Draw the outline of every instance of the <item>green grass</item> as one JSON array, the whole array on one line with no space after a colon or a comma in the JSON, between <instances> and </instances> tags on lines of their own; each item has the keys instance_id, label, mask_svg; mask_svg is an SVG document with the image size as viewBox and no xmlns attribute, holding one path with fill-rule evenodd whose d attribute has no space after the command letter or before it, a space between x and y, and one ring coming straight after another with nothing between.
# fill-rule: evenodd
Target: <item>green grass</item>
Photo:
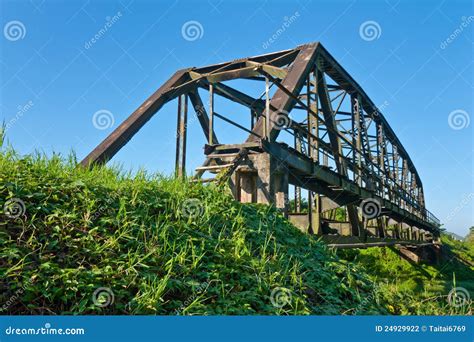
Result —
<instances>
[{"instance_id":1,"label":"green grass","mask_svg":"<svg viewBox=\"0 0 474 342\"><path fill-rule=\"evenodd\" d=\"M393 249L387 248L373 248L362 250L341 251L337 253L343 258L363 266L376 284L381 302L390 303L386 306L391 314L446 315L472 315L472 301L468 298L473 298L474 292L474 258L466 256L464 260L457 257L461 250L473 248L465 244L454 241L443 234L442 239L443 243L442 258L438 264L415 264L404 259ZM463 300L458 304L452 305L449 300L449 294L455 288L462 288L470 297ZM465 261L470 260L471 265ZM465 295L460 293L459 297Z\"/></svg>"},{"instance_id":2,"label":"green grass","mask_svg":"<svg viewBox=\"0 0 474 342\"><path fill-rule=\"evenodd\" d=\"M39 155L20 157L10 149L0 154L0 197L2 202L19 197L25 204L26 214L13 220L0 211L1 303L10 303L3 311L13 314L223 314L340 314L360 306L362 313L385 313L385 308L377 303L373 284L361 268L338 257L321 243L293 227L271 207L260 205L243 205L234 201L226 187L208 186L141 173L131 176L112 168L78 169L74 158L65 161L57 157L47 159ZM94 304L92 298L95 290L101 287L111 288L115 303L104 307ZM272 305L271 293L283 287L277 295L284 294L282 307ZM196 217L186 208L198 207ZM99 304L108 299L100 296Z\"/></svg>"}]
</instances>

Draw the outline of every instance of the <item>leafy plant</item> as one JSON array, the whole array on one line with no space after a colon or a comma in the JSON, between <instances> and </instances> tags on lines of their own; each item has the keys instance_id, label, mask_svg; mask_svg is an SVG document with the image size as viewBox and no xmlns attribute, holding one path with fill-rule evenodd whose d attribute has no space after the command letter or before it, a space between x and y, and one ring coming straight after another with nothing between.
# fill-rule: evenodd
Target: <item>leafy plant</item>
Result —
<instances>
[{"instance_id":1,"label":"leafy plant","mask_svg":"<svg viewBox=\"0 0 474 342\"><path fill-rule=\"evenodd\" d=\"M204 185L140 172L133 176L113 167L96 167L90 170L77 167L73 156L65 160L56 155L49 159L39 154L20 157L10 148L0 154L0 227L0 301L5 304L2 311L12 314L205 314L341 314L361 305L361 313L384 313L384 308L377 303L372 282L357 265L340 259L320 242L296 229L274 208L262 205L244 205L234 201L226 186ZM15 199L22 200L26 211L17 217L12 217L3 207L3 203ZM272 303L272 293L279 288L287 289L288 294L283 305Z\"/></svg>"}]
</instances>

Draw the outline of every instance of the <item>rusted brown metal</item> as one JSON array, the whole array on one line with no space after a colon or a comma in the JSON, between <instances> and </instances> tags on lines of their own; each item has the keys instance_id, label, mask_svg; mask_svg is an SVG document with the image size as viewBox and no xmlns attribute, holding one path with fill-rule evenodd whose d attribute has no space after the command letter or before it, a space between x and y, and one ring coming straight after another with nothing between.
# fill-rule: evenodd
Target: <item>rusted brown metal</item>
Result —
<instances>
[{"instance_id":1,"label":"rusted brown metal","mask_svg":"<svg viewBox=\"0 0 474 342\"><path fill-rule=\"evenodd\" d=\"M188 100L188 95L180 95L178 98L177 128L176 141L176 151L175 172L177 177L181 177L185 176L186 164L186 154L187 132L187 122Z\"/></svg>"},{"instance_id":2,"label":"rusted brown metal","mask_svg":"<svg viewBox=\"0 0 474 342\"><path fill-rule=\"evenodd\" d=\"M206 140L205 150L206 158L202 166L197 169L195 176L200 177L206 172L216 173L220 171L227 175L237 199L265 201L279 206L286 214L288 198L282 202L281 194L288 194L288 184L294 185L296 190L295 201L297 210L301 211L301 190L308 190L308 231L321 234L325 225L336 224L328 219L336 215L321 215L324 208L343 208L347 214L346 222L338 222L336 227L350 226L349 234L363 242L370 234L382 239L401 239L412 233L405 227L416 227L438 235L438 220L426 209L422 182L410 157L383 115L363 90L320 43L311 43L288 50L235 60L203 67L184 69L177 72L80 163L85 166L108 161L166 102L178 97L178 111L176 149L176 175L186 175L187 97L191 102ZM215 120L220 120L249 134L245 143L220 145L215 132ZM250 115L247 127L226 116L216 105L215 97L221 97L241 105L245 116ZM260 97L254 97L232 86L235 79L249 79L262 85ZM380 203L380 216L373 218L364 218L358 205L368 198ZM278 140L282 131L294 136L294 149L284 145L289 141ZM209 95L208 113L197 89ZM290 119L289 113L304 113L303 120ZM413 236L420 240L428 235L415 229ZM397 226L394 234L386 229L389 225ZM352 108L347 113L344 108ZM270 92L272 86L276 91Z\"/></svg>"},{"instance_id":3,"label":"rusted brown metal","mask_svg":"<svg viewBox=\"0 0 474 342\"><path fill-rule=\"evenodd\" d=\"M88 166L92 164L105 163L113 157L143 126L165 103L180 95L190 89L184 88L174 92L174 88L189 80L188 73L189 69L183 69L178 71L161 87L152 95L134 112L120 125L100 144L80 163L84 166Z\"/></svg>"},{"instance_id":4,"label":"rusted brown metal","mask_svg":"<svg viewBox=\"0 0 474 342\"><path fill-rule=\"evenodd\" d=\"M294 94L299 93L304 83L307 74L311 69L316 57L316 50L319 43L313 43L301 47L298 54L293 62L291 69L280 84ZM275 128L277 121L278 123L279 116L284 115L290 111L295 102L294 98L293 98L280 89L274 94L269 105L277 110L271 110L268 136L270 141L274 141L277 137L280 131L279 129ZM265 123L263 118L260 118L257 122L253 130L256 133L262 136L264 132L264 127ZM256 141L255 135L249 135L247 141Z\"/></svg>"}]
</instances>

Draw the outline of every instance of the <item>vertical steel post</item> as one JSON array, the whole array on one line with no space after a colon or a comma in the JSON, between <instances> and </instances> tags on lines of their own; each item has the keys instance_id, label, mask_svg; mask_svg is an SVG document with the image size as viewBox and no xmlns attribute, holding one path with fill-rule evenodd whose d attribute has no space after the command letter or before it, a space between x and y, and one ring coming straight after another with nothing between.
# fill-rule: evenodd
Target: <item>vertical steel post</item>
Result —
<instances>
[{"instance_id":1,"label":"vertical steel post","mask_svg":"<svg viewBox=\"0 0 474 342\"><path fill-rule=\"evenodd\" d=\"M214 143L213 139L214 125L214 85L211 83L209 86L209 138L208 136L209 145L213 145Z\"/></svg>"},{"instance_id":2,"label":"vertical steel post","mask_svg":"<svg viewBox=\"0 0 474 342\"><path fill-rule=\"evenodd\" d=\"M295 211L298 213L302 212L301 211L301 187L295 185ZM295 132L295 149L299 152L301 152L301 146L302 142L300 137L298 133Z\"/></svg>"},{"instance_id":3,"label":"vertical steel post","mask_svg":"<svg viewBox=\"0 0 474 342\"><path fill-rule=\"evenodd\" d=\"M178 98L177 128L176 139L176 149L175 172L177 177L185 177L186 153L187 126L187 114L188 106L187 95L180 95Z\"/></svg>"},{"instance_id":4,"label":"vertical steel post","mask_svg":"<svg viewBox=\"0 0 474 342\"><path fill-rule=\"evenodd\" d=\"M253 130L255 123L256 112L252 109L250 109L250 114L251 118L250 123L251 130Z\"/></svg>"},{"instance_id":5,"label":"vertical steel post","mask_svg":"<svg viewBox=\"0 0 474 342\"><path fill-rule=\"evenodd\" d=\"M310 78L312 73L314 81L314 97L313 102L315 115L310 116L311 121L309 121L310 125L310 133L315 137L312 142L310 149L312 150L311 157L316 163L319 163L319 120L319 106L317 89L318 79L316 70L314 69L310 76ZM321 227L320 219L321 215L320 195L317 193L311 193L311 197L313 208L310 218L311 222L312 233L317 234L322 234Z\"/></svg>"},{"instance_id":6,"label":"vertical steel post","mask_svg":"<svg viewBox=\"0 0 474 342\"><path fill-rule=\"evenodd\" d=\"M306 103L307 109L307 133L308 151L307 151L309 158L313 159L313 152L312 133L313 129L312 128L312 124L313 120L311 110L311 73L309 73L306 79L306 91L307 99ZM313 215L314 205L313 192L308 188L308 221L309 225L308 230L310 233L314 233L317 228L313 226Z\"/></svg>"},{"instance_id":7,"label":"vertical steel post","mask_svg":"<svg viewBox=\"0 0 474 342\"><path fill-rule=\"evenodd\" d=\"M265 133L264 135L267 140L271 139L270 138L270 107L269 88L269 81L268 77L265 77Z\"/></svg>"},{"instance_id":8,"label":"vertical steel post","mask_svg":"<svg viewBox=\"0 0 474 342\"><path fill-rule=\"evenodd\" d=\"M360 186L362 186L362 173L361 150L361 139L360 116L360 98L358 94L353 94L351 98L352 106L352 143L353 161L355 164L356 168L354 171L354 181Z\"/></svg>"}]
</instances>

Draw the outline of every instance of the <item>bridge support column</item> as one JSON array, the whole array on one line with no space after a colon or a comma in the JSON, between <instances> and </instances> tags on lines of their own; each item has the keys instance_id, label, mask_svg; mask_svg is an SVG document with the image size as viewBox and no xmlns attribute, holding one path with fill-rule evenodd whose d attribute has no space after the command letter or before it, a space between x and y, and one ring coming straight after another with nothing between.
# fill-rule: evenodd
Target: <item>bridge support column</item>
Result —
<instances>
[{"instance_id":1,"label":"bridge support column","mask_svg":"<svg viewBox=\"0 0 474 342\"><path fill-rule=\"evenodd\" d=\"M424 262L428 263L433 264L439 263L440 255L440 247L435 245L426 245L422 246L399 246L393 249L395 251L400 255L400 257L410 262L418 264L419 263Z\"/></svg>"},{"instance_id":2,"label":"bridge support column","mask_svg":"<svg viewBox=\"0 0 474 342\"><path fill-rule=\"evenodd\" d=\"M405 246L401 246L397 248L397 249L401 258L402 258L416 264L420 263L421 259L422 259L419 252L416 249L404 247Z\"/></svg>"},{"instance_id":3,"label":"bridge support column","mask_svg":"<svg viewBox=\"0 0 474 342\"><path fill-rule=\"evenodd\" d=\"M395 238L399 239L403 238L403 231L400 223L396 223L395 226Z\"/></svg>"},{"instance_id":4,"label":"bridge support column","mask_svg":"<svg viewBox=\"0 0 474 342\"><path fill-rule=\"evenodd\" d=\"M387 237L386 236L386 219L383 217L378 217L377 220L377 233L378 237L383 238Z\"/></svg>"},{"instance_id":5,"label":"bridge support column","mask_svg":"<svg viewBox=\"0 0 474 342\"><path fill-rule=\"evenodd\" d=\"M237 185L235 195L236 199L245 203L255 203L271 204L282 211L286 216L288 212L288 187L289 189L288 176L285 167L274 158L267 153L260 153L249 156L249 163L237 169L232 178Z\"/></svg>"},{"instance_id":6,"label":"bridge support column","mask_svg":"<svg viewBox=\"0 0 474 342\"><path fill-rule=\"evenodd\" d=\"M256 188L257 173L253 171L238 171L234 173L234 183L237 184L236 189L236 193L235 195L236 199L243 203L252 203L256 202L257 194Z\"/></svg>"}]
</instances>

